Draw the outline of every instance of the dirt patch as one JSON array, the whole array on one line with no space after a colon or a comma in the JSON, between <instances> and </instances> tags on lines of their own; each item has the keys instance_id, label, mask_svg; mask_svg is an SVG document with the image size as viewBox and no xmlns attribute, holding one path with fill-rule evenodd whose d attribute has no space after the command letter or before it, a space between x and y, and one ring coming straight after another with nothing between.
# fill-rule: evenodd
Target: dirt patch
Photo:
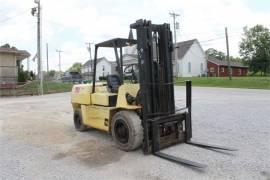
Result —
<instances>
[{"instance_id":1,"label":"dirt patch","mask_svg":"<svg viewBox=\"0 0 270 180\"><path fill-rule=\"evenodd\" d=\"M73 144L82 140L78 135L73 126L69 126L62 121L66 117L63 113L55 112L49 114L46 112L38 111L40 112L33 112L34 107L29 114L29 112L18 113L10 116L8 120L3 121L2 127L2 131L4 135L17 140L21 140L29 144L40 147L48 147L52 148L58 152L52 159L55 160L60 160L68 156L78 159L85 164L92 167L103 166L120 160L120 159L124 154L124 152L115 147L110 143L101 142L98 140L88 140ZM69 148L67 151L64 149Z\"/></svg>"},{"instance_id":2,"label":"dirt patch","mask_svg":"<svg viewBox=\"0 0 270 180\"><path fill-rule=\"evenodd\" d=\"M87 140L89 141L84 141L74 145L71 149L66 152L62 152L57 154L53 157L53 160L59 160L64 158L70 156L74 157L78 159L88 166L93 167L103 166L120 160L121 158L125 153L117 148L109 144L107 144L101 143L96 140Z\"/></svg>"},{"instance_id":3,"label":"dirt patch","mask_svg":"<svg viewBox=\"0 0 270 180\"><path fill-rule=\"evenodd\" d=\"M18 115L14 115L4 122L2 126L2 131L7 135L14 138L26 141L35 145L45 146L50 145L63 144L67 143L72 142L73 138L76 134L74 130L70 127L62 123L50 120L50 117L45 118L37 114L34 116L30 116L29 113L21 113Z\"/></svg>"}]
</instances>

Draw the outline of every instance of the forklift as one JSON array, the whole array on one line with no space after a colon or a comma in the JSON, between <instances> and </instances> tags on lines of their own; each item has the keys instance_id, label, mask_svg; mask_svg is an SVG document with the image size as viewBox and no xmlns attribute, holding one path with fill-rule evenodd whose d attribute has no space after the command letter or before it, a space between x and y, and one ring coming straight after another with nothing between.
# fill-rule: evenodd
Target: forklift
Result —
<instances>
[{"instance_id":1,"label":"forklift","mask_svg":"<svg viewBox=\"0 0 270 180\"><path fill-rule=\"evenodd\" d=\"M172 59L172 54L174 46L172 40L172 35L169 24L153 24L147 20L138 20L130 25L131 31L135 29L137 36L136 40L132 39L116 38L96 44L95 49L93 76L93 82L90 84L82 84L74 85L72 89L71 98L72 105L74 112L74 125L77 131L84 131L91 127L111 134L114 141L118 148L124 151L131 151L142 147L144 154L152 154L158 157L180 164L198 168L205 168L206 165L167 154L160 150L180 143L184 143L208 149L235 151L236 149L196 142L191 141L192 135L192 118L191 114L192 110L192 81L186 81L186 106L177 110L175 104L173 74ZM117 65L116 67L117 73L108 75L105 82L97 82L97 60L99 48L112 48L114 51ZM124 68L123 59L123 47L137 45L138 64L133 64L129 65ZM130 81L124 79L127 74L131 75Z\"/></svg>"}]
</instances>

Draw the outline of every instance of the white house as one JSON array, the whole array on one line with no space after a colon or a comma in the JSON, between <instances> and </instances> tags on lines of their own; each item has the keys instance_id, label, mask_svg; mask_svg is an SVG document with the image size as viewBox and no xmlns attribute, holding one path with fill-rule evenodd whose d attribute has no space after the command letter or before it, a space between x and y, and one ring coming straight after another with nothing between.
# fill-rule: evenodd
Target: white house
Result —
<instances>
[{"instance_id":1,"label":"white house","mask_svg":"<svg viewBox=\"0 0 270 180\"><path fill-rule=\"evenodd\" d=\"M205 54L200 44L197 39L192 39L194 40L182 41L184 42L179 42L175 45L175 49L172 54L173 64L173 68L174 76L179 77L183 77L200 76L205 75L207 72L207 63ZM126 64L138 62L137 57L137 49L136 44L135 46L127 47L125 50L126 55L123 55L124 66ZM155 58L155 54L154 52L154 56Z\"/></svg>"},{"instance_id":2,"label":"white house","mask_svg":"<svg viewBox=\"0 0 270 180\"><path fill-rule=\"evenodd\" d=\"M96 80L99 80L99 77L105 77L109 74L111 74L113 70L112 69L113 67L112 62L109 61L104 57L97 59L96 72ZM81 70L83 78L86 79L92 79L92 75L93 75L92 69L94 66L94 62L93 60L89 60L85 63L84 63Z\"/></svg>"},{"instance_id":3,"label":"white house","mask_svg":"<svg viewBox=\"0 0 270 180\"><path fill-rule=\"evenodd\" d=\"M174 76L179 77L184 77L201 76L206 74L207 72L207 63L205 54L200 44L197 39L192 39L194 40L190 40L176 43L173 53L172 58L173 56L173 64Z\"/></svg>"},{"instance_id":4,"label":"white house","mask_svg":"<svg viewBox=\"0 0 270 180\"><path fill-rule=\"evenodd\" d=\"M123 66L125 66L133 64L137 64L138 63L138 59L137 54L133 53L135 54L124 54L123 57Z\"/></svg>"}]
</instances>

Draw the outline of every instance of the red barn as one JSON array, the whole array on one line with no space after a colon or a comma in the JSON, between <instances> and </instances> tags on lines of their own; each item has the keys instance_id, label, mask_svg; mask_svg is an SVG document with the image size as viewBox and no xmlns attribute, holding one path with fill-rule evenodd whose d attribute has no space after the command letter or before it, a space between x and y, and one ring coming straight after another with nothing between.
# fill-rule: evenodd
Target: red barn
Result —
<instances>
[{"instance_id":1,"label":"red barn","mask_svg":"<svg viewBox=\"0 0 270 180\"><path fill-rule=\"evenodd\" d=\"M209 57L207 61L208 76L217 77L222 77L229 76L228 66L228 62L223 60L224 61L211 57ZM230 62L230 63L232 70L232 76L246 76L248 71L248 67L238 62Z\"/></svg>"}]
</instances>

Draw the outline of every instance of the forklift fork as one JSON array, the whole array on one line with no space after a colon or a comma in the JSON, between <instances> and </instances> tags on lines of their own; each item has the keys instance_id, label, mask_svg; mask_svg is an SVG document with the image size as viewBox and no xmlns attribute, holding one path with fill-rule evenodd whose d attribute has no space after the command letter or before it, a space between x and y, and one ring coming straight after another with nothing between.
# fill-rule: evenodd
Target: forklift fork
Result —
<instances>
[{"instance_id":1,"label":"forklift fork","mask_svg":"<svg viewBox=\"0 0 270 180\"><path fill-rule=\"evenodd\" d=\"M158 121L152 121L152 151L153 155L170 161L179 164L196 168L203 169L207 167L207 165L185 159L161 152L160 143L160 131L159 122L163 122L165 120L160 120ZM215 145L211 145L209 144L192 141L191 142L192 132L192 128L191 123L192 125L191 116L191 85L192 87L191 81L186 81L186 107L189 111L185 113L184 119L185 123L184 140L183 144L184 143L202 148L208 149L212 149L230 151L237 151L237 149L231 148ZM168 122L171 117L168 117L167 120ZM176 121L171 121L171 123L176 123Z\"/></svg>"}]
</instances>

